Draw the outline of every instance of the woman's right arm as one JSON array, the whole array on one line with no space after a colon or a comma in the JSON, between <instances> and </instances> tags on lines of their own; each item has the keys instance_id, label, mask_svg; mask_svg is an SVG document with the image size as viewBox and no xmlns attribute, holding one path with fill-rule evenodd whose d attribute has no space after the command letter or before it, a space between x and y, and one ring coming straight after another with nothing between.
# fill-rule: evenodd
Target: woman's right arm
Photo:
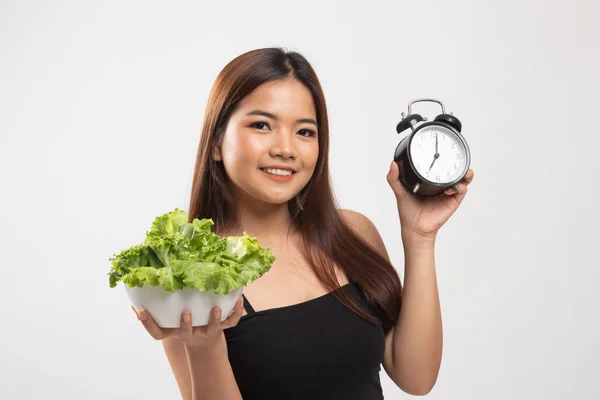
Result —
<instances>
[{"instance_id":1,"label":"woman's right arm","mask_svg":"<svg viewBox=\"0 0 600 400\"><path fill-rule=\"evenodd\" d=\"M158 326L150 314L143 308L139 312L132 306L133 310L148 332L154 339L161 340L181 393L183 400L242 400L228 357L227 346L223 330L238 325L243 309L243 300L240 296L232 312L225 321L221 321L221 311L219 307L214 307L211 311L209 322L204 326L193 327L191 314L188 310L181 314L180 328L162 328Z\"/></svg>"},{"instance_id":2,"label":"woman's right arm","mask_svg":"<svg viewBox=\"0 0 600 400\"><path fill-rule=\"evenodd\" d=\"M228 357L226 342L223 337L222 344L209 349L203 348L200 349L184 344L189 367L193 400L243 400L233 373Z\"/></svg>"},{"instance_id":3,"label":"woman's right arm","mask_svg":"<svg viewBox=\"0 0 600 400\"><path fill-rule=\"evenodd\" d=\"M192 400L192 384L190 374L190 370L185 345L178 339L171 337L162 340L162 342L166 355L180 391L183 400Z\"/></svg>"}]
</instances>

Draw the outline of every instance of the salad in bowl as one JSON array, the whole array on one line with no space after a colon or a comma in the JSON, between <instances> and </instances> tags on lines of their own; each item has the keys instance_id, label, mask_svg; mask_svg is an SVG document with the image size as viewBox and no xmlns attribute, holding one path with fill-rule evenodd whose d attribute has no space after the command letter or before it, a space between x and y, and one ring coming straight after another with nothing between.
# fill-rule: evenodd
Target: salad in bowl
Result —
<instances>
[{"instance_id":1,"label":"salad in bowl","mask_svg":"<svg viewBox=\"0 0 600 400\"><path fill-rule=\"evenodd\" d=\"M182 311L191 310L193 326L208 325L211 310L215 305L221 308L223 321L232 312L236 302L242 295L243 287L257 279L269 271L275 259L270 249L261 247L257 239L244 232L242 236L220 237L211 231L214 223L211 219L195 219L190 223L185 211L176 208L169 213L156 217L143 242L123 250L109 258L112 266L108 274L110 287L114 288L122 281L134 308L138 311L143 308L149 312L159 326L164 328L179 327Z\"/></svg>"}]
</instances>

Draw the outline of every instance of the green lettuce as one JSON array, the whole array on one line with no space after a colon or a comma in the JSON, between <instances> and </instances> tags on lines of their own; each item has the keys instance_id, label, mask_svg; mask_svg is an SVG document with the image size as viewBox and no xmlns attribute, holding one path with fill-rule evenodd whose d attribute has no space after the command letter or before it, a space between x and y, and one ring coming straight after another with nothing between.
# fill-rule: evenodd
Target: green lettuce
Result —
<instances>
[{"instance_id":1,"label":"green lettuce","mask_svg":"<svg viewBox=\"0 0 600 400\"><path fill-rule=\"evenodd\" d=\"M132 246L111 257L112 267L108 274L110 287L113 288L121 281L130 287L159 286L170 292L185 288L194 288L200 291L213 291L217 294L226 294L259 278L270 269L275 259L270 249L262 248L255 237L251 237L245 231L242 236L221 238L210 230L215 223L210 219L194 219L190 224L186 212L177 208L175 210L160 216L155 219L142 244Z\"/></svg>"}]
</instances>

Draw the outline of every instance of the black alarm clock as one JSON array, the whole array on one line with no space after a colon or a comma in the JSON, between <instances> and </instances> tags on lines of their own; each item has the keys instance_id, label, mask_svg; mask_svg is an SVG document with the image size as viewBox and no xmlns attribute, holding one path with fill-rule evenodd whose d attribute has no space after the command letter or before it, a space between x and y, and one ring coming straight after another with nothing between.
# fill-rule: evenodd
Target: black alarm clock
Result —
<instances>
[{"instance_id":1,"label":"black alarm clock","mask_svg":"<svg viewBox=\"0 0 600 400\"><path fill-rule=\"evenodd\" d=\"M452 187L459 192L457 184L468 172L470 165L470 152L468 144L461 133L462 125L458 118L446 112L444 105L441 101L433 99L417 99L410 102L408 106L408 115L401 113L403 119L397 125L396 130L399 134L411 128L411 133L402 139L395 150L394 159L399 166L400 174L399 180L408 191L424 197L432 197L443 193L447 188ZM438 103L442 109L442 114L436 116L434 120L427 123L427 119L418 114L411 114L411 108L412 104L425 101Z\"/></svg>"}]
</instances>

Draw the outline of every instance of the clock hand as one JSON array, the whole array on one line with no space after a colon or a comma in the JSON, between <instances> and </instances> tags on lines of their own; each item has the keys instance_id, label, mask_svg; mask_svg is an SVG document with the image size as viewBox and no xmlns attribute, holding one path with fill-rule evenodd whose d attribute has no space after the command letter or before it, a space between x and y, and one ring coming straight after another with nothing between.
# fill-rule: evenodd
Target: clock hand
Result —
<instances>
[{"instance_id":1,"label":"clock hand","mask_svg":"<svg viewBox=\"0 0 600 400\"><path fill-rule=\"evenodd\" d=\"M435 162L439 157L438 146L438 132L436 132L436 147L433 161L432 162L428 171L428 173L430 172Z\"/></svg>"},{"instance_id":2,"label":"clock hand","mask_svg":"<svg viewBox=\"0 0 600 400\"><path fill-rule=\"evenodd\" d=\"M428 174L431 170L437 158L435 155L434 158L430 166L428 172L427 170ZM436 154L437 156L437 153Z\"/></svg>"}]
</instances>

